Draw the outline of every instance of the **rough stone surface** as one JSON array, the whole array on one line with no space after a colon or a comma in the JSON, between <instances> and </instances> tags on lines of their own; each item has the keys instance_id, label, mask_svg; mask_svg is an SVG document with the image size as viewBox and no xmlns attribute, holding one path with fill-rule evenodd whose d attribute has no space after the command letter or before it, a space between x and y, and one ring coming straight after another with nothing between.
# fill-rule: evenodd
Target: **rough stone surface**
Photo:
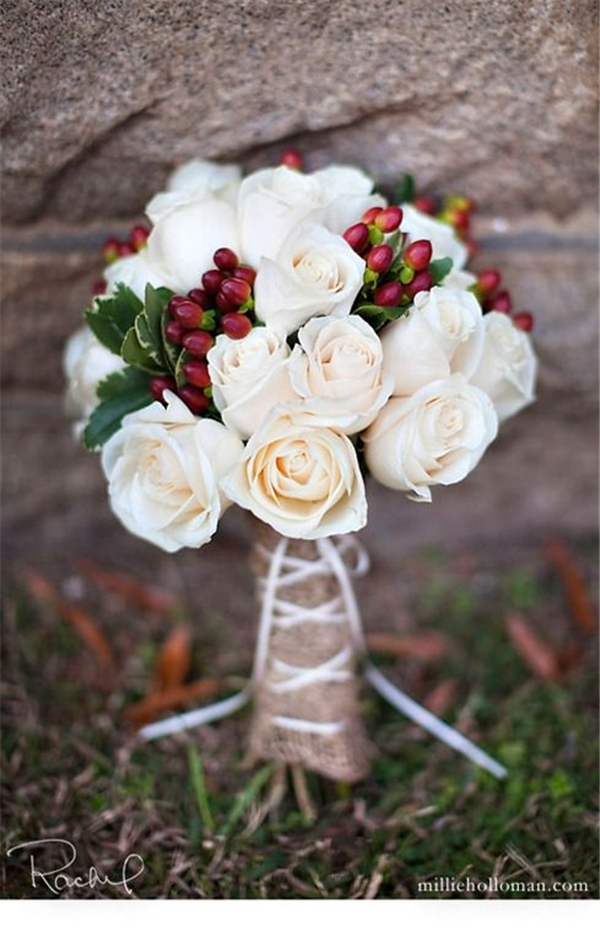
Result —
<instances>
[{"instance_id":1,"label":"rough stone surface","mask_svg":"<svg viewBox=\"0 0 600 942\"><path fill-rule=\"evenodd\" d=\"M597 4L591 0L454 0L433 4L404 0L371 0L367 6L348 0L199 0L64 0L58 5L41 0L17 0L5 11L1 54L5 78L2 106L5 168L4 219L20 222L48 216L77 220L135 214L160 184L168 167L193 155L242 158L249 167L276 157L283 143L301 144L315 167L333 159L362 163L379 179L393 183L401 172L414 169L425 187L467 189L490 210L513 214L541 206L561 215L594 198L597 169Z\"/></svg>"}]
</instances>

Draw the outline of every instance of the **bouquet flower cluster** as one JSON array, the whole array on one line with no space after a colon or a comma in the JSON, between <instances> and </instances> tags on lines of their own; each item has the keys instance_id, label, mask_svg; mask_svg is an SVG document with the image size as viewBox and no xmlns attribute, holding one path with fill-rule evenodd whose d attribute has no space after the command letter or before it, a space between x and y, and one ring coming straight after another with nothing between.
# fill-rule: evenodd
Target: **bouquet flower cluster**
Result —
<instances>
[{"instance_id":1,"label":"bouquet flower cluster","mask_svg":"<svg viewBox=\"0 0 600 942\"><path fill-rule=\"evenodd\" d=\"M373 189L373 180L358 168L339 165L304 174L295 151L287 153L281 165L242 177L238 168L195 160L180 168L145 210L152 227L136 225L127 240L108 239L104 249L108 264L81 329L70 339L65 356L70 402L84 422L83 437L88 448L100 449L113 511L128 530L169 552L209 542L226 507L235 502L285 537L313 540L358 531L367 523L366 474L418 501L430 501L433 486L458 483L472 471L496 436L499 424L533 400L536 362L530 339L532 316L525 311L511 316L511 300L496 271L469 271L471 201L457 196L438 204L416 194L408 176L394 205Z\"/></svg>"}]
</instances>

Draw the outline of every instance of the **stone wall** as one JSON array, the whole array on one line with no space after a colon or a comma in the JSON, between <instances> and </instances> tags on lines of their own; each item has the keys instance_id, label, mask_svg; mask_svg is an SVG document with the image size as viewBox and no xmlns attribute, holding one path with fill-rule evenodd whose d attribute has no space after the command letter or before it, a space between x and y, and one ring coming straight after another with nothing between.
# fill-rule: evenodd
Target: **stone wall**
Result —
<instances>
[{"instance_id":1,"label":"stone wall","mask_svg":"<svg viewBox=\"0 0 600 942\"><path fill-rule=\"evenodd\" d=\"M432 508L418 508L373 490L371 539L395 541L402 530L408 547L426 541L535 540L551 530L585 532L596 527L597 109L597 4L591 0L451 0L430 4L409 0L222 0L218 3L202 0L13 0L4 14L1 57L5 78L1 107L4 147L3 403L5 472L5 537L16 558L58 545L83 548L93 532L134 545L108 518L96 459L83 455L71 439L61 411L61 347L77 322L99 269L98 249L107 233L124 233L173 166L192 156L240 161L248 170L274 160L285 146L300 146L312 168L331 160L359 163L389 186L409 169L423 190L469 192L482 207L480 264L502 267L518 306L535 312L541 376L538 405L509 425L473 477L458 488L438 489Z\"/></svg>"}]
</instances>

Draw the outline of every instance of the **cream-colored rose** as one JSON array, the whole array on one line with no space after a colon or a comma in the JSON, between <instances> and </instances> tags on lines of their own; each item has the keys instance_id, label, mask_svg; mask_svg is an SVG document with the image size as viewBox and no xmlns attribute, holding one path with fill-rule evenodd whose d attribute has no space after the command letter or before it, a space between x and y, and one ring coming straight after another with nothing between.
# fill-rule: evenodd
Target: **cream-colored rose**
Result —
<instances>
[{"instance_id":1,"label":"cream-colored rose","mask_svg":"<svg viewBox=\"0 0 600 942\"><path fill-rule=\"evenodd\" d=\"M442 283L444 287L459 290L466 290L477 284L477 277L473 273L466 270L460 270L453 267L447 276L444 278Z\"/></svg>"},{"instance_id":2,"label":"cream-colored rose","mask_svg":"<svg viewBox=\"0 0 600 942\"><path fill-rule=\"evenodd\" d=\"M270 410L277 405L298 398L291 385L288 369L290 350L284 339L269 327L255 327L244 339L233 340L221 334L207 356L215 403L225 424L236 432L244 439L249 439Z\"/></svg>"},{"instance_id":3,"label":"cream-colored rose","mask_svg":"<svg viewBox=\"0 0 600 942\"><path fill-rule=\"evenodd\" d=\"M238 200L238 215L241 253L245 262L258 267L262 258L274 259L288 234L300 223L308 218L314 222L322 222L334 232L341 233L360 218L363 212L373 204L374 197L370 196L373 184L370 178L357 168L334 165L309 175L283 166L258 171L246 177L241 184Z\"/></svg>"},{"instance_id":4,"label":"cream-colored rose","mask_svg":"<svg viewBox=\"0 0 600 942\"><path fill-rule=\"evenodd\" d=\"M384 373L382 347L378 335L360 316L354 315L342 319L330 316L312 318L299 332L299 344L294 348L289 367L293 388L304 400L303 409L313 417L312 422L351 435L365 428L372 422L391 394L393 386L391 376Z\"/></svg>"},{"instance_id":5,"label":"cream-colored rose","mask_svg":"<svg viewBox=\"0 0 600 942\"><path fill-rule=\"evenodd\" d=\"M365 263L350 247L341 236L333 234L320 224L306 223L292 231L280 248L275 260L263 259L257 275L254 288L256 311L259 318L282 334L289 335L316 314L329 314L345 318L362 284Z\"/></svg>"},{"instance_id":6,"label":"cream-colored rose","mask_svg":"<svg viewBox=\"0 0 600 942\"><path fill-rule=\"evenodd\" d=\"M121 357L108 350L96 337L88 326L84 324L67 341L63 357L63 368L67 381L67 406L70 413L80 419L87 419L99 403L96 390L99 382L112 373L123 369L125 364Z\"/></svg>"},{"instance_id":7,"label":"cream-colored rose","mask_svg":"<svg viewBox=\"0 0 600 942\"><path fill-rule=\"evenodd\" d=\"M516 327L506 314L496 311L492 311L484 316L485 338L482 358L470 382L487 392L494 404L500 420L507 419L534 401L534 393L537 369L537 360L531 342L529 334Z\"/></svg>"},{"instance_id":8,"label":"cream-colored rose","mask_svg":"<svg viewBox=\"0 0 600 942\"><path fill-rule=\"evenodd\" d=\"M145 296L145 290L148 283L155 287L160 287L163 283L162 277L150 264L147 247L138 252L119 259L107 266L104 272L104 278L106 282L106 294L110 295L114 293L118 284L123 284L128 287L143 301Z\"/></svg>"},{"instance_id":9,"label":"cream-colored rose","mask_svg":"<svg viewBox=\"0 0 600 942\"><path fill-rule=\"evenodd\" d=\"M446 379L434 381L409 397L393 398L386 404L373 425L364 434L366 463L373 476L383 484L391 488L410 492L410 496L417 501L431 501L431 486L438 484L452 484L464 479L476 465L497 433L498 422L494 407L489 397L480 389L471 385L459 374Z\"/></svg>"},{"instance_id":10,"label":"cream-colored rose","mask_svg":"<svg viewBox=\"0 0 600 942\"><path fill-rule=\"evenodd\" d=\"M366 525L367 509L364 485L353 444L348 437L327 428L310 426L308 417L299 412L282 408L270 414L248 442L239 463L224 483L224 488L229 497L284 536L292 538L314 539L358 530Z\"/></svg>"},{"instance_id":11,"label":"cream-colored rose","mask_svg":"<svg viewBox=\"0 0 600 942\"><path fill-rule=\"evenodd\" d=\"M461 373L468 379L477 368L482 354L484 338L484 319L480 305L471 292L436 285L431 291L418 293L409 312L386 327L381 333L385 367L393 375L395 396L411 395L426 384L454 373Z\"/></svg>"},{"instance_id":12,"label":"cream-colored rose","mask_svg":"<svg viewBox=\"0 0 600 942\"><path fill-rule=\"evenodd\" d=\"M185 293L200 285L202 273L213 267L213 254L220 247L230 247L234 252L238 249L235 211L231 205L223 200L209 196L202 199L177 206L159 218L147 242L148 262L162 285L178 293Z\"/></svg>"},{"instance_id":13,"label":"cream-colored rose","mask_svg":"<svg viewBox=\"0 0 600 942\"><path fill-rule=\"evenodd\" d=\"M468 256L468 251L465 245L456 235L452 227L431 216L420 211L410 204L402 204L403 216L401 227L401 231L408 234L411 242L423 239L431 241L433 251L432 258L437 259L448 257L452 259L454 268L461 269L465 266Z\"/></svg>"},{"instance_id":14,"label":"cream-colored rose","mask_svg":"<svg viewBox=\"0 0 600 942\"><path fill-rule=\"evenodd\" d=\"M234 433L215 420L196 418L174 393L165 392L166 408L157 402L126 417L120 430L109 439L102 452L102 466L109 484L109 497L112 510L128 531L169 552L174 552L184 547L199 547L208 542L216 531L220 516L228 504L221 490L222 479L238 461L243 448L241 441Z\"/></svg>"},{"instance_id":15,"label":"cream-colored rose","mask_svg":"<svg viewBox=\"0 0 600 942\"><path fill-rule=\"evenodd\" d=\"M235 165L221 165L199 159L194 159L180 166L169 178L165 191L156 195L146 207L146 215L154 224L167 213L179 206L212 196L235 205L241 179L240 169Z\"/></svg>"}]
</instances>

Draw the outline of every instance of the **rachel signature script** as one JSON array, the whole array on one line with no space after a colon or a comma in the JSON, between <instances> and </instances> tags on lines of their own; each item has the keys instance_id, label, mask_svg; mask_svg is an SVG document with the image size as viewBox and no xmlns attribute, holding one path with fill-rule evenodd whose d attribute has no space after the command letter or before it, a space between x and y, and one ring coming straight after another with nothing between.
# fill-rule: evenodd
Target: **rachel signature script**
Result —
<instances>
[{"instance_id":1,"label":"rachel signature script","mask_svg":"<svg viewBox=\"0 0 600 942\"><path fill-rule=\"evenodd\" d=\"M97 868L92 866L82 874L67 873L77 860L77 851L75 845L70 841L58 838L47 838L23 843L11 847L7 852L7 858L19 851L30 850L29 859L30 863L31 883L33 888L43 885L55 895L59 895L66 889L92 889L98 886L122 887L130 896L133 892L129 884L140 877L144 870L144 861L139 854L129 854L121 863L120 879L113 879L99 872ZM64 864L53 869L40 869L33 848L46 848L50 845L62 845L66 850L68 858Z\"/></svg>"}]
</instances>

